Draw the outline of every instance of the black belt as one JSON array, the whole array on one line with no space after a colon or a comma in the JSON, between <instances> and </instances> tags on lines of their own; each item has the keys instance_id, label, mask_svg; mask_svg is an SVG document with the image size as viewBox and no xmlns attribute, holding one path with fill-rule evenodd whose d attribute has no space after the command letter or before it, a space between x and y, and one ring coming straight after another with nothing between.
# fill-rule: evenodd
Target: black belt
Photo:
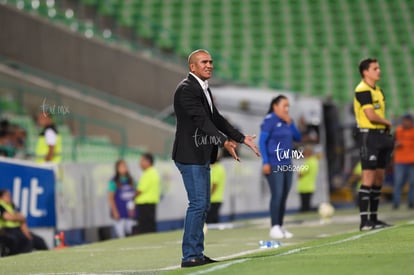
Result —
<instances>
[{"instance_id":1,"label":"black belt","mask_svg":"<svg viewBox=\"0 0 414 275\"><path fill-rule=\"evenodd\" d=\"M362 133L367 133L371 132L372 133L376 133L385 134L387 132L386 129L375 129L363 128L359 128L359 131Z\"/></svg>"}]
</instances>

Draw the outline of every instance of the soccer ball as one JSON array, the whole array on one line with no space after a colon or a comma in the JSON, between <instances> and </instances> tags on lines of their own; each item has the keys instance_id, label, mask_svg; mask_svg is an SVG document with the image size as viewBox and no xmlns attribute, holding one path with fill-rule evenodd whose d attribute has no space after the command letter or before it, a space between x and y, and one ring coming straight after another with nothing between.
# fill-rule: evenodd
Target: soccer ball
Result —
<instances>
[{"instance_id":1,"label":"soccer ball","mask_svg":"<svg viewBox=\"0 0 414 275\"><path fill-rule=\"evenodd\" d=\"M319 205L318 212L320 216L321 220L321 222L325 223L330 222L330 220L334 214L335 210L333 206L329 203L325 202Z\"/></svg>"}]
</instances>

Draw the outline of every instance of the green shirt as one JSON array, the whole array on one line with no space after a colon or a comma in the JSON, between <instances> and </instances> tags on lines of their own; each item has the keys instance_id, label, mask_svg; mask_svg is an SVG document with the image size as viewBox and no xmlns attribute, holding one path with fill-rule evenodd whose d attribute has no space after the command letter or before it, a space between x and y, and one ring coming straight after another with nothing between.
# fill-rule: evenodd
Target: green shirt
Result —
<instances>
[{"instance_id":1,"label":"green shirt","mask_svg":"<svg viewBox=\"0 0 414 275\"><path fill-rule=\"evenodd\" d=\"M108 187L108 191L111 192L116 192L117 188L117 186L114 180L113 179L109 181ZM120 180L122 181L120 182L125 181L126 181L126 177L125 176L121 176Z\"/></svg>"},{"instance_id":2,"label":"green shirt","mask_svg":"<svg viewBox=\"0 0 414 275\"><path fill-rule=\"evenodd\" d=\"M225 185L226 178L226 174L225 169L222 164L218 163L214 163L216 164L211 165L211 186L212 188L214 183L216 185L215 192L211 194L211 202L214 203L222 202L223 200Z\"/></svg>"},{"instance_id":3,"label":"green shirt","mask_svg":"<svg viewBox=\"0 0 414 275\"><path fill-rule=\"evenodd\" d=\"M299 172L301 176L298 181L298 186L297 188L299 193L312 193L315 191L316 187L316 181L318 173L319 165L319 161L317 156L313 155L306 159L303 165L307 168Z\"/></svg>"},{"instance_id":4,"label":"green shirt","mask_svg":"<svg viewBox=\"0 0 414 275\"><path fill-rule=\"evenodd\" d=\"M150 167L144 171L138 183L137 187L137 191L142 192L136 197L135 202L137 204L157 204L160 199L160 177L158 172L154 167Z\"/></svg>"}]
</instances>

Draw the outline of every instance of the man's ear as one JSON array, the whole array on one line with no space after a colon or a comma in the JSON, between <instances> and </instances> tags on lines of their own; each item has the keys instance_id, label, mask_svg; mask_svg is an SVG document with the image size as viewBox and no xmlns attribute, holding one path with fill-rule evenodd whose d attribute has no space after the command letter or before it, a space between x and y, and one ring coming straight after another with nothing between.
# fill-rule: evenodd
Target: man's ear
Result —
<instances>
[{"instance_id":1,"label":"man's ear","mask_svg":"<svg viewBox=\"0 0 414 275\"><path fill-rule=\"evenodd\" d=\"M189 63L189 68L190 72L193 72L194 70L194 65L196 64L192 63L190 65Z\"/></svg>"}]
</instances>

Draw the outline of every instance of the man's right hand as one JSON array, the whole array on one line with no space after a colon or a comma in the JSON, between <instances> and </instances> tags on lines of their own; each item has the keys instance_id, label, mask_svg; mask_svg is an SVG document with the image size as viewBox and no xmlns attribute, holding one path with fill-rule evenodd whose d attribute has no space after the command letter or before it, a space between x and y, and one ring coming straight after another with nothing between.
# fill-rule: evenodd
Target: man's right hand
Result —
<instances>
[{"instance_id":1,"label":"man's right hand","mask_svg":"<svg viewBox=\"0 0 414 275\"><path fill-rule=\"evenodd\" d=\"M232 140L226 140L223 145L224 147L235 160L240 161L240 159L236 152L237 144L238 146L237 142L236 142Z\"/></svg>"}]
</instances>

